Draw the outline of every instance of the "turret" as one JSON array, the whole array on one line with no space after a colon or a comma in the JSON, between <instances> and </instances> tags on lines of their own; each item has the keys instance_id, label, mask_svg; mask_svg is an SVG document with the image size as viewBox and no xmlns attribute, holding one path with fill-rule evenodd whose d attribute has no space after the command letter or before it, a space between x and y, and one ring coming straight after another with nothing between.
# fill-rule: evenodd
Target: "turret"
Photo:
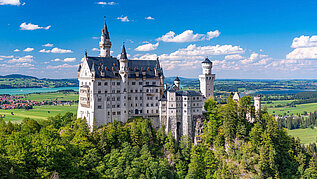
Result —
<instances>
[{"instance_id":1,"label":"turret","mask_svg":"<svg viewBox=\"0 0 317 179\"><path fill-rule=\"evenodd\" d=\"M128 88L128 72L129 74L128 65L128 60L124 42L123 41L123 45L121 55L119 60L120 66L119 74L120 74L122 81L122 83L120 83L121 91L121 101L120 99L121 105L121 120L122 122L126 122L128 119L128 96L127 91L129 91Z\"/></svg>"},{"instance_id":2,"label":"turret","mask_svg":"<svg viewBox=\"0 0 317 179\"><path fill-rule=\"evenodd\" d=\"M103 57L110 57L110 51L111 45L109 33L107 28L106 19L105 21L104 28L102 30L101 39L99 44L100 48L100 56Z\"/></svg>"},{"instance_id":3,"label":"turret","mask_svg":"<svg viewBox=\"0 0 317 179\"><path fill-rule=\"evenodd\" d=\"M180 80L177 76L175 80L174 79L174 84L177 88L178 91L180 88Z\"/></svg>"},{"instance_id":4,"label":"turret","mask_svg":"<svg viewBox=\"0 0 317 179\"><path fill-rule=\"evenodd\" d=\"M127 77L128 73L128 60L126 51L124 41L123 44L121 55L119 60L120 64L120 70L119 72L122 78L122 79L124 83L126 79L127 81L128 75Z\"/></svg>"},{"instance_id":5,"label":"turret","mask_svg":"<svg viewBox=\"0 0 317 179\"><path fill-rule=\"evenodd\" d=\"M254 97L254 103L255 111L257 115L260 114L261 110L261 97L262 96L258 95Z\"/></svg>"},{"instance_id":6,"label":"turret","mask_svg":"<svg viewBox=\"0 0 317 179\"><path fill-rule=\"evenodd\" d=\"M202 66L203 74L210 75L212 71L211 72L212 66L212 62L207 58L202 62Z\"/></svg>"},{"instance_id":7,"label":"turret","mask_svg":"<svg viewBox=\"0 0 317 179\"><path fill-rule=\"evenodd\" d=\"M200 91L204 97L205 100L211 97L212 99L214 96L214 86L215 74L212 74L212 63L207 57L202 63L202 73L203 74L199 75L200 85Z\"/></svg>"}]
</instances>

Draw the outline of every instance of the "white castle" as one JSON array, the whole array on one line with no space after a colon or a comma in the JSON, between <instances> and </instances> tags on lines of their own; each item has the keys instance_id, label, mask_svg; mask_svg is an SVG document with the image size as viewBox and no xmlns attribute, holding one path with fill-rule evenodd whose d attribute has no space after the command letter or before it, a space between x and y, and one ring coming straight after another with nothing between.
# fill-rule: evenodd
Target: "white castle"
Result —
<instances>
[{"instance_id":1,"label":"white castle","mask_svg":"<svg viewBox=\"0 0 317 179\"><path fill-rule=\"evenodd\" d=\"M88 56L86 51L82 62L79 66L78 72L79 88L79 103L77 117L86 119L91 130L96 127L115 121L127 122L129 118L138 117L149 118L155 127L165 126L168 133L170 130L177 140L183 135L187 135L193 139L195 135L195 129L196 121L202 118L203 108L204 101L209 97L213 97L215 74L212 74L212 63L207 57L202 63L203 74L199 75L200 85L200 92L192 91L181 91L179 78L175 78L174 85L164 88L164 79L163 70L160 65L159 59L149 60L129 60L126 51L124 43L123 44L120 60L110 55L111 43L109 33L105 22L100 41L100 57L94 57Z\"/></svg>"}]
</instances>

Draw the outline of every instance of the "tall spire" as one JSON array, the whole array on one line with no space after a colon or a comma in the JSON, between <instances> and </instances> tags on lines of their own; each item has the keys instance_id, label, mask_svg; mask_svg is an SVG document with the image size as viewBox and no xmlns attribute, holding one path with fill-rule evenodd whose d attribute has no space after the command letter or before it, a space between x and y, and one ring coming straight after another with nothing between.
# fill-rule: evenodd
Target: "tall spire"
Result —
<instances>
[{"instance_id":1,"label":"tall spire","mask_svg":"<svg viewBox=\"0 0 317 179\"><path fill-rule=\"evenodd\" d=\"M120 59L127 59L127 55L125 47L125 44L123 40L123 45Z\"/></svg>"},{"instance_id":2,"label":"tall spire","mask_svg":"<svg viewBox=\"0 0 317 179\"><path fill-rule=\"evenodd\" d=\"M105 17L104 29L103 27L102 31L102 35L105 36L105 39L110 39L109 33L107 28L106 19Z\"/></svg>"}]
</instances>

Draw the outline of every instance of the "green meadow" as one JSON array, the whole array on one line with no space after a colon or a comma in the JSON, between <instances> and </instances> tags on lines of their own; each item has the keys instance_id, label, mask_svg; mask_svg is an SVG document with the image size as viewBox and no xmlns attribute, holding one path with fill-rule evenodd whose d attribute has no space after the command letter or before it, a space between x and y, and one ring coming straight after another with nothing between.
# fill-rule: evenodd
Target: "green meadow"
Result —
<instances>
[{"instance_id":1,"label":"green meadow","mask_svg":"<svg viewBox=\"0 0 317 179\"><path fill-rule=\"evenodd\" d=\"M317 109L317 103L313 103L301 104L296 105L296 107L287 106L281 107L276 107L277 104L285 105L288 103L292 102L292 100L286 100L282 101L274 101L273 104L265 104L261 107L267 106L268 108L268 112L271 114L280 115L284 115L286 112L286 115L292 115L290 114L296 115L297 113L304 114L304 111L308 112L307 113L316 111Z\"/></svg>"},{"instance_id":2,"label":"green meadow","mask_svg":"<svg viewBox=\"0 0 317 179\"><path fill-rule=\"evenodd\" d=\"M313 128L315 129L309 128L305 128L307 129L300 129L288 130L288 134L296 138L298 137L301 141L302 144L306 144L315 143L317 142L317 129Z\"/></svg>"},{"instance_id":3,"label":"green meadow","mask_svg":"<svg viewBox=\"0 0 317 179\"><path fill-rule=\"evenodd\" d=\"M25 99L29 100L38 101L53 101L57 100L62 101L77 101L78 99L78 93L76 92L54 92L50 93L34 93L23 95L19 95L21 96L25 96Z\"/></svg>"},{"instance_id":4,"label":"green meadow","mask_svg":"<svg viewBox=\"0 0 317 179\"><path fill-rule=\"evenodd\" d=\"M21 109L4 110L0 110L0 115L5 115L5 116L4 120L7 121L20 122L25 118L29 118L37 120L44 120L51 116L54 116L58 114L64 114L67 112L77 113L77 104L75 105L63 105L65 106L59 105L55 106L51 105L35 106L34 107L34 108L29 110ZM13 115L10 113L13 112Z\"/></svg>"}]
</instances>

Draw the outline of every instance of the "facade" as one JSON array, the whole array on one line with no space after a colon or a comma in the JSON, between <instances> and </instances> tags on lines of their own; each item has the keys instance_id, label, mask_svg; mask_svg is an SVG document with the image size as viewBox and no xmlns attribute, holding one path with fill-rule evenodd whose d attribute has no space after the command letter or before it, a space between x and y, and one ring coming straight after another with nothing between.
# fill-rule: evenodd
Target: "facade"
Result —
<instances>
[{"instance_id":1,"label":"facade","mask_svg":"<svg viewBox=\"0 0 317 179\"><path fill-rule=\"evenodd\" d=\"M124 43L123 45L120 60L109 55L111 46L110 38L106 23L102 31L100 46L100 57L92 57L85 54L83 61L79 66L78 72L79 88L79 103L77 117L86 119L91 129L106 124L115 120L125 122L131 117L140 116L146 118L150 118L155 126L159 125L159 100L163 93L164 75L158 59L154 60L128 60Z\"/></svg>"},{"instance_id":2,"label":"facade","mask_svg":"<svg viewBox=\"0 0 317 179\"><path fill-rule=\"evenodd\" d=\"M78 118L85 118L91 130L96 127L115 121L127 122L131 118L138 116L151 119L155 128L164 125L167 134L170 130L177 141L183 135L189 136L193 141L197 132L202 133L202 129L196 130L196 124L198 120L201 128L204 119L203 114L203 104L206 99L213 96L213 90L215 75L211 73L212 66L212 62L207 58L202 62L203 74L199 76L200 82L200 92L192 91L183 91L181 88L181 82L178 76L175 80L173 85L164 87L164 79L163 70L158 59L150 60L128 60L124 42L122 49L120 59L111 56L110 52L111 46L110 36L107 27L106 22L101 34L100 49L100 56L96 57L88 56L86 51L81 64L80 63L78 71L79 89L79 103L77 115Z\"/></svg>"}]
</instances>

